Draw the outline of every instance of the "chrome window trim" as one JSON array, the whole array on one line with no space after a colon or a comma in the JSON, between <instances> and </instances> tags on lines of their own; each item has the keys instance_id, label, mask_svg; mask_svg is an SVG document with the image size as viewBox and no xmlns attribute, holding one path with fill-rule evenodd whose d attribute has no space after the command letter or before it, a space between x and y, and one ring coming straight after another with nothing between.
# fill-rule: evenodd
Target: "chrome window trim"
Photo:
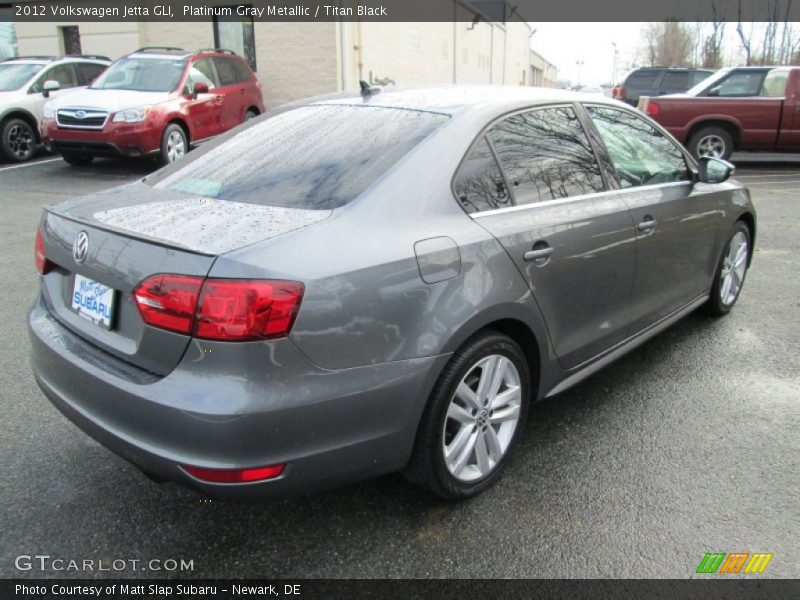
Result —
<instances>
[{"instance_id":1,"label":"chrome window trim","mask_svg":"<svg viewBox=\"0 0 800 600\"><path fill-rule=\"evenodd\" d=\"M546 207L580 201L583 201L616 194L621 195L634 192L641 192L645 190L657 190L694 184L689 180L674 182L669 182L644 186L637 186L621 189L612 189L594 193L549 200L540 202L518 205L485 211L470 213L469 216L473 219L477 219L494 215Z\"/></svg>"}]
</instances>

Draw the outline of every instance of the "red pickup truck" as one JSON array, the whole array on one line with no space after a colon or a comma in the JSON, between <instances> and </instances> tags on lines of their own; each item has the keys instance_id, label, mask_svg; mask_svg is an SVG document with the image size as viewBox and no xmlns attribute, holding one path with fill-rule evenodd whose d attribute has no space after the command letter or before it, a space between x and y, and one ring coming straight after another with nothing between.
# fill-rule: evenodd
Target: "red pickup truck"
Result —
<instances>
[{"instance_id":1,"label":"red pickup truck","mask_svg":"<svg viewBox=\"0 0 800 600\"><path fill-rule=\"evenodd\" d=\"M682 142L695 157L712 156L727 159L733 151L800 151L800 67L741 67L721 70L684 93L654 98L641 97L638 106Z\"/></svg>"}]
</instances>

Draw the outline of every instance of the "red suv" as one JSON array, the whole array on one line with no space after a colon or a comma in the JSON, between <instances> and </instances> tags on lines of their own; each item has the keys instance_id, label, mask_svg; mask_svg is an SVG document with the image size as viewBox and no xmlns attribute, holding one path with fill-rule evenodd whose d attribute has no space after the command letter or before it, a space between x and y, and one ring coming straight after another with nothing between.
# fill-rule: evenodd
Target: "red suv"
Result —
<instances>
[{"instance_id":1,"label":"red suv","mask_svg":"<svg viewBox=\"0 0 800 600\"><path fill-rule=\"evenodd\" d=\"M230 50L210 49L191 52L169 47L148 47L136 51L118 60L87 88L78 92L62 95L45 104L42 134L44 141L70 164L81 165L90 163L95 156L158 157L164 165L181 158L192 146L223 132L264 111L261 85L245 61Z\"/></svg>"}]
</instances>

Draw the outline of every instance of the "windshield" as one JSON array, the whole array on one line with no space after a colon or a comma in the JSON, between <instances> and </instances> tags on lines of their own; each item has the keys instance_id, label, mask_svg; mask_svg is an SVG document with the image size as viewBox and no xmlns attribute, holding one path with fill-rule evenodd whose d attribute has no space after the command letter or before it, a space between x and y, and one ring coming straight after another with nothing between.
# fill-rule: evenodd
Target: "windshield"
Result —
<instances>
[{"instance_id":1,"label":"windshield","mask_svg":"<svg viewBox=\"0 0 800 600\"><path fill-rule=\"evenodd\" d=\"M0 92L16 90L22 87L29 79L43 68L44 64L26 63L14 63L0 64Z\"/></svg>"},{"instance_id":2,"label":"windshield","mask_svg":"<svg viewBox=\"0 0 800 600\"><path fill-rule=\"evenodd\" d=\"M181 79L186 64L183 59L160 58L123 58L115 63L99 77L91 87L91 89L102 89L125 90L148 92L169 92L175 90Z\"/></svg>"},{"instance_id":3,"label":"windshield","mask_svg":"<svg viewBox=\"0 0 800 600\"><path fill-rule=\"evenodd\" d=\"M441 114L409 110L363 106L316 105L291 110L252 124L239 133L203 153L190 153L187 158L150 179L148 183L157 187L222 200L279 207L318 210L328 210L340 207L354 199L400 160L407 153L449 118Z\"/></svg>"},{"instance_id":4,"label":"windshield","mask_svg":"<svg viewBox=\"0 0 800 600\"><path fill-rule=\"evenodd\" d=\"M728 75L732 69L721 69L712 75L704 79L685 92L688 95L694 96L698 95L711 85Z\"/></svg>"}]
</instances>

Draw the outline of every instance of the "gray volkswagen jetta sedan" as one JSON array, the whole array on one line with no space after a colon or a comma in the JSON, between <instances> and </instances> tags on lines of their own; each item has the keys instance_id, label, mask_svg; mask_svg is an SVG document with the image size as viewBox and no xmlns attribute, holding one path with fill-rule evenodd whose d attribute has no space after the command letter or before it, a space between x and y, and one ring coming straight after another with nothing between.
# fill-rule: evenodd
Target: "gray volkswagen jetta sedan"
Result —
<instances>
[{"instance_id":1,"label":"gray volkswagen jetta sedan","mask_svg":"<svg viewBox=\"0 0 800 600\"><path fill-rule=\"evenodd\" d=\"M452 87L311 100L268 113L140 181L45 209L37 234L35 252L42 288L28 319L37 382L55 406L84 431L155 479L181 482L216 497L265 496L300 493L400 470L415 482L446 498L472 497L494 483L522 430L530 403L560 393L703 305L716 316L729 312L740 293L751 258L757 218L747 189L729 178L733 166L715 158L698 163L663 129L630 106L597 97L534 88Z\"/></svg>"}]
</instances>

